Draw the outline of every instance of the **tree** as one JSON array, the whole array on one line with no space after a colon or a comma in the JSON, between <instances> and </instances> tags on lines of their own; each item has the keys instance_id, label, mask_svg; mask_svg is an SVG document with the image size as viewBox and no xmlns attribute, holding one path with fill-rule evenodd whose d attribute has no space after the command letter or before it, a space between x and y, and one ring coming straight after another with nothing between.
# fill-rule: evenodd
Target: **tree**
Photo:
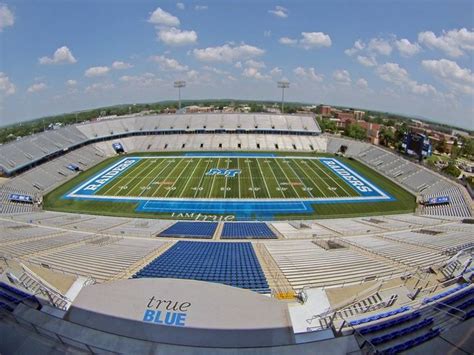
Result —
<instances>
[{"instance_id":1,"label":"tree","mask_svg":"<svg viewBox=\"0 0 474 355\"><path fill-rule=\"evenodd\" d=\"M443 153L446 151L446 142L444 137L438 141L435 146L435 148L438 152L442 154Z\"/></svg>"},{"instance_id":2,"label":"tree","mask_svg":"<svg viewBox=\"0 0 474 355\"><path fill-rule=\"evenodd\" d=\"M395 143L395 134L392 129L386 127L382 127L379 133L380 143L385 146L389 146Z\"/></svg>"},{"instance_id":3,"label":"tree","mask_svg":"<svg viewBox=\"0 0 474 355\"><path fill-rule=\"evenodd\" d=\"M344 135L345 135L358 140L365 140L366 138L366 132L363 128L356 124L350 124L348 125L347 125L344 131Z\"/></svg>"},{"instance_id":4,"label":"tree","mask_svg":"<svg viewBox=\"0 0 474 355\"><path fill-rule=\"evenodd\" d=\"M461 170L456 166L454 161L452 160L450 160L447 166L441 170L445 173L456 178L457 178L460 176L461 172Z\"/></svg>"}]
</instances>

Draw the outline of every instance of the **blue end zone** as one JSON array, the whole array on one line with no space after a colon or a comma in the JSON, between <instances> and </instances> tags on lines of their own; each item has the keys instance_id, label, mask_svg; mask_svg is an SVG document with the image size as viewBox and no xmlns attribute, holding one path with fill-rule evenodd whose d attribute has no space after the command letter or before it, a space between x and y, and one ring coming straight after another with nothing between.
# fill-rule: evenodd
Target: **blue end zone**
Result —
<instances>
[{"instance_id":1,"label":"blue end zone","mask_svg":"<svg viewBox=\"0 0 474 355\"><path fill-rule=\"evenodd\" d=\"M226 157L265 157L270 158L275 157L275 154L269 153L249 153L227 152L208 152L210 153L202 152L191 153L193 152L189 153L186 153L183 155L192 157L194 156L199 157L201 156L210 157L216 156L215 157L223 156Z\"/></svg>"},{"instance_id":2,"label":"blue end zone","mask_svg":"<svg viewBox=\"0 0 474 355\"><path fill-rule=\"evenodd\" d=\"M348 186L349 186L362 196L371 197L384 196L388 195L382 191L372 183L368 181L363 177L358 174L350 168L336 159L332 158L321 158L320 161L337 175L345 181Z\"/></svg>"},{"instance_id":3,"label":"blue end zone","mask_svg":"<svg viewBox=\"0 0 474 355\"><path fill-rule=\"evenodd\" d=\"M93 195L97 192L103 187L119 176L125 171L140 160L140 158L126 158L121 160L115 164L105 169L88 181L66 195L74 194L85 195Z\"/></svg>"},{"instance_id":4,"label":"blue end zone","mask_svg":"<svg viewBox=\"0 0 474 355\"><path fill-rule=\"evenodd\" d=\"M259 201L252 202L246 201L178 201L156 201L153 200L141 202L136 211L141 212L164 213L197 213L227 215L234 215L239 218L262 217L272 217L277 214L307 214L315 211L307 201L290 201L286 202L266 201L259 202Z\"/></svg>"}]
</instances>

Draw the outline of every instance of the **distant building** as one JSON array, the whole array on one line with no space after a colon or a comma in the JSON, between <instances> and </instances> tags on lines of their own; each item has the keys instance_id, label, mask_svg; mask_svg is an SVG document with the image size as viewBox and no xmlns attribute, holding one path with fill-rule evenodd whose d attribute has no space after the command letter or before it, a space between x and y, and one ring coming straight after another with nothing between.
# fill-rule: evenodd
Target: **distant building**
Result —
<instances>
[{"instance_id":1,"label":"distant building","mask_svg":"<svg viewBox=\"0 0 474 355\"><path fill-rule=\"evenodd\" d=\"M331 106L325 105L321 105L317 106L317 113L318 113L325 117L328 117L332 115L332 110Z\"/></svg>"},{"instance_id":2,"label":"distant building","mask_svg":"<svg viewBox=\"0 0 474 355\"><path fill-rule=\"evenodd\" d=\"M354 118L354 113L351 111L341 111L336 113L336 117L342 120L353 120Z\"/></svg>"},{"instance_id":3,"label":"distant building","mask_svg":"<svg viewBox=\"0 0 474 355\"><path fill-rule=\"evenodd\" d=\"M213 106L198 106L194 105L192 106L188 106L184 109L186 109L186 113L206 113L215 111Z\"/></svg>"},{"instance_id":4,"label":"distant building","mask_svg":"<svg viewBox=\"0 0 474 355\"><path fill-rule=\"evenodd\" d=\"M354 110L353 113L355 119L358 120L364 119L365 115L365 111Z\"/></svg>"}]
</instances>

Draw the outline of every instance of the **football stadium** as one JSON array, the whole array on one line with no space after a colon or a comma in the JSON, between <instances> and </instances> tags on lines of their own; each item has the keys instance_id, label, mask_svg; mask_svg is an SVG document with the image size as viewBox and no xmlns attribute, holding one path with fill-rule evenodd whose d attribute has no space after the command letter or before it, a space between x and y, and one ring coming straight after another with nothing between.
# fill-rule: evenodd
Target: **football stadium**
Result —
<instances>
[{"instance_id":1,"label":"football stadium","mask_svg":"<svg viewBox=\"0 0 474 355\"><path fill-rule=\"evenodd\" d=\"M0 329L4 351L14 353L70 353L317 354L471 353L474 348L472 333L474 309L472 200L463 186L393 151L369 143L322 133L313 114L202 113L190 114L132 115L69 125L32 135L0 146L0 165L3 176L0 186Z\"/></svg>"}]
</instances>

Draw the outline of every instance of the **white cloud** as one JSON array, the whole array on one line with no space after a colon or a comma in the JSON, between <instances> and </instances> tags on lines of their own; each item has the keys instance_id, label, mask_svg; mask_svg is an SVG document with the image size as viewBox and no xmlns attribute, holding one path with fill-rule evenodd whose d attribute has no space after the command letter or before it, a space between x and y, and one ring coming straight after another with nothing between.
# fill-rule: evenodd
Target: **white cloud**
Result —
<instances>
[{"instance_id":1,"label":"white cloud","mask_svg":"<svg viewBox=\"0 0 474 355\"><path fill-rule=\"evenodd\" d=\"M187 79L192 80L190 81L194 80L197 80L199 76L199 72L195 70L190 70L186 72Z\"/></svg>"},{"instance_id":2,"label":"white cloud","mask_svg":"<svg viewBox=\"0 0 474 355\"><path fill-rule=\"evenodd\" d=\"M350 84L352 80L351 79L350 74L347 70L343 69L345 70L335 70L333 73L333 79L339 83L346 85Z\"/></svg>"},{"instance_id":3,"label":"white cloud","mask_svg":"<svg viewBox=\"0 0 474 355\"><path fill-rule=\"evenodd\" d=\"M292 39L288 37L282 37L279 39L279 43L286 45L295 45L299 42L295 39Z\"/></svg>"},{"instance_id":4,"label":"white cloud","mask_svg":"<svg viewBox=\"0 0 474 355\"><path fill-rule=\"evenodd\" d=\"M203 11L208 9L208 6L206 5L195 5L194 9L197 11Z\"/></svg>"},{"instance_id":5,"label":"white cloud","mask_svg":"<svg viewBox=\"0 0 474 355\"><path fill-rule=\"evenodd\" d=\"M15 19L13 14L6 4L0 4L0 32L2 32L4 28L9 27L14 25Z\"/></svg>"},{"instance_id":6,"label":"white cloud","mask_svg":"<svg viewBox=\"0 0 474 355\"><path fill-rule=\"evenodd\" d=\"M42 91L46 89L47 87L47 85L45 83L41 82L40 83L36 83L30 86L27 90L28 93L34 93Z\"/></svg>"},{"instance_id":7,"label":"white cloud","mask_svg":"<svg viewBox=\"0 0 474 355\"><path fill-rule=\"evenodd\" d=\"M280 76L282 73L282 69L278 67L274 67L270 72L270 75L273 76Z\"/></svg>"},{"instance_id":8,"label":"white cloud","mask_svg":"<svg viewBox=\"0 0 474 355\"><path fill-rule=\"evenodd\" d=\"M236 46L232 46L228 44L224 44L226 45L215 47L210 47L202 49L194 49L193 52L194 55L198 60L206 62L226 62L230 63L239 60L254 58L264 54L265 52L264 50L254 46L243 44Z\"/></svg>"},{"instance_id":9,"label":"white cloud","mask_svg":"<svg viewBox=\"0 0 474 355\"><path fill-rule=\"evenodd\" d=\"M257 68L250 67L246 67L242 73L242 75L249 78L253 78L259 80L263 80L271 78L267 75L262 74Z\"/></svg>"},{"instance_id":10,"label":"white cloud","mask_svg":"<svg viewBox=\"0 0 474 355\"><path fill-rule=\"evenodd\" d=\"M117 70L121 70L128 69L133 67L134 66L129 63L128 63L121 61L114 61L112 64L112 68Z\"/></svg>"},{"instance_id":11,"label":"white cloud","mask_svg":"<svg viewBox=\"0 0 474 355\"><path fill-rule=\"evenodd\" d=\"M210 72L220 75L229 75L229 72L213 67L209 66L205 66L201 69L203 69Z\"/></svg>"},{"instance_id":12,"label":"white cloud","mask_svg":"<svg viewBox=\"0 0 474 355\"><path fill-rule=\"evenodd\" d=\"M437 92L435 88L431 85L427 84L421 84L414 80L410 78L408 72L404 68L400 67L398 63L389 63L384 64L377 67L376 72L379 77L383 80L394 84L400 87L407 89L411 92L417 94L436 94Z\"/></svg>"},{"instance_id":13,"label":"white cloud","mask_svg":"<svg viewBox=\"0 0 474 355\"><path fill-rule=\"evenodd\" d=\"M235 63L234 66L234 67L239 69L242 68L242 63L239 61Z\"/></svg>"},{"instance_id":14,"label":"white cloud","mask_svg":"<svg viewBox=\"0 0 474 355\"><path fill-rule=\"evenodd\" d=\"M119 78L120 81L125 83L132 84L138 86L147 87L155 85L161 82L162 80L156 77L155 74L151 73L143 73L145 74L134 76L132 76L126 75Z\"/></svg>"},{"instance_id":15,"label":"white cloud","mask_svg":"<svg viewBox=\"0 0 474 355\"><path fill-rule=\"evenodd\" d=\"M322 32L302 32L302 37L304 37L300 40L300 44L306 49L324 47L330 47L332 43L329 35L326 34Z\"/></svg>"},{"instance_id":16,"label":"white cloud","mask_svg":"<svg viewBox=\"0 0 474 355\"><path fill-rule=\"evenodd\" d=\"M148 22L153 24L156 25L161 25L173 27L176 27L180 25L180 22L178 18L167 12L158 7L150 16L148 20Z\"/></svg>"},{"instance_id":17,"label":"white cloud","mask_svg":"<svg viewBox=\"0 0 474 355\"><path fill-rule=\"evenodd\" d=\"M178 2L176 5L176 6L178 9L183 10L185 9L185 7L184 3Z\"/></svg>"},{"instance_id":18,"label":"white cloud","mask_svg":"<svg viewBox=\"0 0 474 355\"><path fill-rule=\"evenodd\" d=\"M437 37L432 31L420 32L418 35L418 42L431 49L438 49L452 57L458 57L464 55L466 50L470 51L474 50L474 32L470 31L465 28L460 29L455 29L445 32L444 30L441 35Z\"/></svg>"},{"instance_id":19,"label":"white cloud","mask_svg":"<svg viewBox=\"0 0 474 355\"><path fill-rule=\"evenodd\" d=\"M302 67L298 67L293 70L294 74L301 78L306 79L308 79L312 81L319 82L323 81L323 75L316 73L315 69L312 67L306 69Z\"/></svg>"},{"instance_id":20,"label":"white cloud","mask_svg":"<svg viewBox=\"0 0 474 355\"><path fill-rule=\"evenodd\" d=\"M167 71L184 71L188 70L188 66L180 64L177 60L172 58L168 58L162 55L160 56L153 56L149 59L159 64L161 69Z\"/></svg>"},{"instance_id":21,"label":"white cloud","mask_svg":"<svg viewBox=\"0 0 474 355\"><path fill-rule=\"evenodd\" d=\"M84 93L95 93L97 92L110 90L115 88L115 85L110 83L95 83L91 85L86 87L84 91L86 92Z\"/></svg>"},{"instance_id":22,"label":"white cloud","mask_svg":"<svg viewBox=\"0 0 474 355\"><path fill-rule=\"evenodd\" d=\"M440 80L449 88L454 91L455 91L470 95L474 94L474 75L470 69L466 68L461 68L456 62L445 59L439 60L422 60L422 67L432 73L436 78Z\"/></svg>"},{"instance_id":23,"label":"white cloud","mask_svg":"<svg viewBox=\"0 0 474 355\"><path fill-rule=\"evenodd\" d=\"M70 79L66 81L66 85L70 87L76 86L77 85L77 81L72 79Z\"/></svg>"},{"instance_id":24,"label":"white cloud","mask_svg":"<svg viewBox=\"0 0 474 355\"><path fill-rule=\"evenodd\" d=\"M368 88L368 83L366 79L362 78L361 78L357 80L356 85L358 87L362 89L364 89Z\"/></svg>"},{"instance_id":25,"label":"white cloud","mask_svg":"<svg viewBox=\"0 0 474 355\"><path fill-rule=\"evenodd\" d=\"M369 42L367 46L367 49L369 52L376 53L387 56L391 54L392 50L392 47L388 41L384 39L378 38L372 38Z\"/></svg>"},{"instance_id":26,"label":"white cloud","mask_svg":"<svg viewBox=\"0 0 474 355\"><path fill-rule=\"evenodd\" d=\"M110 70L110 68L106 66L99 66L95 67L91 67L89 68L85 71L85 76L88 77L94 77L103 76L107 74Z\"/></svg>"},{"instance_id":27,"label":"white cloud","mask_svg":"<svg viewBox=\"0 0 474 355\"><path fill-rule=\"evenodd\" d=\"M344 52L346 55L351 56L361 51L365 48L365 45L363 41L359 39L355 41L353 47L349 49L346 49Z\"/></svg>"},{"instance_id":28,"label":"white cloud","mask_svg":"<svg viewBox=\"0 0 474 355\"><path fill-rule=\"evenodd\" d=\"M14 84L10 81L9 77L4 73L0 71L0 93L4 94L6 96L12 95L16 92L16 88Z\"/></svg>"},{"instance_id":29,"label":"white cloud","mask_svg":"<svg viewBox=\"0 0 474 355\"><path fill-rule=\"evenodd\" d=\"M376 61L375 57L369 57L358 55L357 57L357 61L361 64L367 67L373 67L377 65L377 61Z\"/></svg>"},{"instance_id":30,"label":"white cloud","mask_svg":"<svg viewBox=\"0 0 474 355\"><path fill-rule=\"evenodd\" d=\"M56 50L51 58L45 56L40 58L39 59L39 63L42 64L73 64L77 62L77 61L70 50L67 46L62 46Z\"/></svg>"},{"instance_id":31,"label":"white cloud","mask_svg":"<svg viewBox=\"0 0 474 355\"><path fill-rule=\"evenodd\" d=\"M283 18L287 18L288 16L288 10L285 8L281 6L275 6L275 9L267 11L270 13L276 16L276 17Z\"/></svg>"},{"instance_id":32,"label":"white cloud","mask_svg":"<svg viewBox=\"0 0 474 355\"><path fill-rule=\"evenodd\" d=\"M330 36L322 32L301 32L302 37L299 39L292 39L288 37L284 37L280 38L279 43L286 45L297 45L305 49L317 48L326 47L330 47L332 43Z\"/></svg>"},{"instance_id":33,"label":"white cloud","mask_svg":"<svg viewBox=\"0 0 474 355\"><path fill-rule=\"evenodd\" d=\"M418 43L412 43L407 39L400 39L402 40L397 40L395 41L395 45L402 56L406 57L410 57L418 53L421 49Z\"/></svg>"},{"instance_id":34,"label":"white cloud","mask_svg":"<svg viewBox=\"0 0 474 355\"><path fill-rule=\"evenodd\" d=\"M266 67L265 63L262 61L256 61L252 59L250 59L245 62L245 65L249 67L253 67L258 69L262 69Z\"/></svg>"},{"instance_id":35,"label":"white cloud","mask_svg":"<svg viewBox=\"0 0 474 355\"><path fill-rule=\"evenodd\" d=\"M170 28L163 28L158 31L157 35L159 40L168 45L178 46L183 45L188 45L196 43L198 37L196 31L189 31L181 30L174 27Z\"/></svg>"}]
</instances>

